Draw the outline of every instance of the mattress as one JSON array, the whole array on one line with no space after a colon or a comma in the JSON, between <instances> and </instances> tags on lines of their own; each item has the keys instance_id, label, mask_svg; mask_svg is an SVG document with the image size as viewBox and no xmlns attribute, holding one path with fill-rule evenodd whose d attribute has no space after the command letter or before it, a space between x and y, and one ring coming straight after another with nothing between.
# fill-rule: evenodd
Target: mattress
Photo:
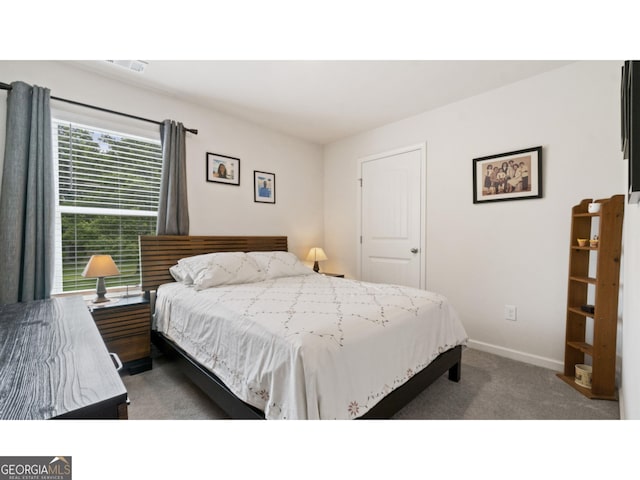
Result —
<instances>
[{"instance_id":1,"label":"mattress","mask_svg":"<svg viewBox=\"0 0 640 480\"><path fill-rule=\"evenodd\" d=\"M446 298L438 293L395 285L377 284L314 274L280 278L253 283L219 286L198 291L181 283L169 283L160 286L157 291L154 327L179 346L199 363L219 377L236 396L263 411L267 419L352 419L363 415L389 393L407 381L443 352L459 345L466 345L468 337L455 311Z\"/></svg>"}]
</instances>

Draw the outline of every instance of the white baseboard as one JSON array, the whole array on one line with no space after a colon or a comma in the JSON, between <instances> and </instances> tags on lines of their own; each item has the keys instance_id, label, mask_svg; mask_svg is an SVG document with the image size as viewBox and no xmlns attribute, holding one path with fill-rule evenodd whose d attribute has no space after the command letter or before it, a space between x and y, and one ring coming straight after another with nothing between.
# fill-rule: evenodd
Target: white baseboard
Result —
<instances>
[{"instance_id":1,"label":"white baseboard","mask_svg":"<svg viewBox=\"0 0 640 480\"><path fill-rule=\"evenodd\" d=\"M468 347L474 349L490 353L515 360L534 365L560 372L565 368L563 362L507 348L473 340L468 340Z\"/></svg>"}]
</instances>

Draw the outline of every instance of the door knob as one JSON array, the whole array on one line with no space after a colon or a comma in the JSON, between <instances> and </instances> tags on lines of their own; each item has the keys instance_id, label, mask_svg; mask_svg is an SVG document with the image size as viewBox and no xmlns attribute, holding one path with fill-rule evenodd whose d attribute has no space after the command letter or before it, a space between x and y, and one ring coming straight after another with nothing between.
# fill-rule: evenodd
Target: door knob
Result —
<instances>
[{"instance_id":1,"label":"door knob","mask_svg":"<svg viewBox=\"0 0 640 480\"><path fill-rule=\"evenodd\" d=\"M412 248L411 247L410 252L414 254L418 253L419 249L417 248Z\"/></svg>"}]
</instances>

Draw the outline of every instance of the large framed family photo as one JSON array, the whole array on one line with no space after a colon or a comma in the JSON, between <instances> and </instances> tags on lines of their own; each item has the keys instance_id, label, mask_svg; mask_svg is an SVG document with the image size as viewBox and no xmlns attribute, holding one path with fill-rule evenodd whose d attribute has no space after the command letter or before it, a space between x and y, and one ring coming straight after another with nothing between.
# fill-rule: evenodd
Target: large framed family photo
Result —
<instances>
[{"instance_id":1,"label":"large framed family photo","mask_svg":"<svg viewBox=\"0 0 640 480\"><path fill-rule=\"evenodd\" d=\"M473 159L473 203L482 203L486 202L538 198L542 198L542 146Z\"/></svg>"},{"instance_id":2,"label":"large framed family photo","mask_svg":"<svg viewBox=\"0 0 640 480\"><path fill-rule=\"evenodd\" d=\"M240 159L233 157L207 152L206 155L206 178L207 182L212 182L229 184L239 186L240 184Z\"/></svg>"}]
</instances>

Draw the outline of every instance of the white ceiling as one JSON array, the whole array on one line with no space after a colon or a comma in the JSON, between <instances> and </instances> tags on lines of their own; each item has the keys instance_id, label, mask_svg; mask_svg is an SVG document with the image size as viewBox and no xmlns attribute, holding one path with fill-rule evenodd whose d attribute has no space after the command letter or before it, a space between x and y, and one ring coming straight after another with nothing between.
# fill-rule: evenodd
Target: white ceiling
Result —
<instances>
[{"instance_id":1,"label":"white ceiling","mask_svg":"<svg viewBox=\"0 0 640 480\"><path fill-rule=\"evenodd\" d=\"M406 61L402 60L332 61L310 60L292 61L246 60L230 61L169 61L151 60L142 74L102 61L68 61L64 62L126 83L170 94L176 97L226 113L314 143L324 144L503 86L572 63L567 61L459 61Z\"/></svg>"}]
</instances>

